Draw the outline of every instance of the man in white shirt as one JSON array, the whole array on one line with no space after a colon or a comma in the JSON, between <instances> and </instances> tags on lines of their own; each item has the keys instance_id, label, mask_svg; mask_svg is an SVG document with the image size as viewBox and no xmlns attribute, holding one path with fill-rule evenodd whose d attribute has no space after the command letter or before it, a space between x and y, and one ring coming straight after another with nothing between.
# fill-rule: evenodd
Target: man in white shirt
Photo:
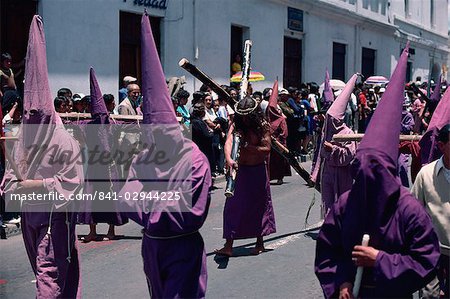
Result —
<instances>
[{"instance_id":1,"label":"man in white shirt","mask_svg":"<svg viewBox=\"0 0 450 299\"><path fill-rule=\"evenodd\" d=\"M450 124L448 124L439 131L438 140L438 146L443 154L441 158L423 167L418 174L411 191L420 201L425 207L432 219L435 230L438 235L440 244L441 256L440 268L438 276L439 280L436 278L425 287L422 291L422 298L440 298L440 292L443 293L445 298L449 298L449 268L450 246L450 144L449 140L450 130Z\"/></svg>"}]
</instances>

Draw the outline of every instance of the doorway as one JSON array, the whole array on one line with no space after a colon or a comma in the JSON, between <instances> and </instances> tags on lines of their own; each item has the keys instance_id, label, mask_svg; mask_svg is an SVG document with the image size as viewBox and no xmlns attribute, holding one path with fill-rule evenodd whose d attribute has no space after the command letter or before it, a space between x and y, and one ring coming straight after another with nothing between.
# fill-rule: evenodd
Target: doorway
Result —
<instances>
[{"instance_id":1,"label":"doorway","mask_svg":"<svg viewBox=\"0 0 450 299\"><path fill-rule=\"evenodd\" d=\"M284 88L295 87L300 88L302 81L301 73L302 61L302 40L298 39L288 38L290 37L284 37L284 52L283 75L283 84Z\"/></svg>"},{"instance_id":2,"label":"doorway","mask_svg":"<svg viewBox=\"0 0 450 299\"><path fill-rule=\"evenodd\" d=\"M119 86L122 86L122 81L123 77L129 75L138 78L138 84L141 84L142 75L141 70L141 37L140 39L141 31L140 32L141 24L141 15L132 13L124 12L120 11L120 35L119 82ZM158 53L160 56L161 36L161 18L149 16L153 35Z\"/></svg>"},{"instance_id":3,"label":"doorway","mask_svg":"<svg viewBox=\"0 0 450 299\"><path fill-rule=\"evenodd\" d=\"M0 30L1 34L0 43L0 52L3 53L8 52L12 57L12 68L15 75L15 81L19 91L23 90L24 69L26 65L24 65L27 48L30 25L33 17L37 12L37 1L33 0L26 0L22 1L12 0L0 0Z\"/></svg>"}]
</instances>

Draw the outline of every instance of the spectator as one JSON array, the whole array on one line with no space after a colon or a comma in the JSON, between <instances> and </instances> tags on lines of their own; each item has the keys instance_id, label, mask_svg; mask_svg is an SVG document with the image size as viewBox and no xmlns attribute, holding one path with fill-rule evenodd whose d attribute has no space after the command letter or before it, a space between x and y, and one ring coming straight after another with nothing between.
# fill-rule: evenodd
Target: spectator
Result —
<instances>
[{"instance_id":1,"label":"spectator","mask_svg":"<svg viewBox=\"0 0 450 299\"><path fill-rule=\"evenodd\" d=\"M57 97L62 96L67 98L68 99L72 99L72 91L68 88L60 88L57 92Z\"/></svg>"},{"instance_id":2,"label":"spectator","mask_svg":"<svg viewBox=\"0 0 450 299\"><path fill-rule=\"evenodd\" d=\"M424 206L431 217L436 231L437 232L441 250L440 263L438 274L422 291L423 298L450 298L450 290L449 286L450 274L450 219L448 216L450 213L450 206L448 202L450 186L450 144L449 140L450 132L450 124L446 124L439 132L437 138L439 150L444 154L439 159L423 167L418 174L411 191L420 202Z\"/></svg>"},{"instance_id":3,"label":"spectator","mask_svg":"<svg viewBox=\"0 0 450 299\"><path fill-rule=\"evenodd\" d=\"M191 116L191 125L192 139L194 142L205 155L208 159L210 165L214 165L213 158L213 151L212 147L213 131L209 130L207 125L203 119L204 119L206 113L206 109L204 103L199 102L193 105L193 110Z\"/></svg>"},{"instance_id":4,"label":"spectator","mask_svg":"<svg viewBox=\"0 0 450 299\"><path fill-rule=\"evenodd\" d=\"M84 113L90 113L90 110L91 106L90 108L91 99L90 95L85 95L87 96L84 96L81 100Z\"/></svg>"},{"instance_id":5,"label":"spectator","mask_svg":"<svg viewBox=\"0 0 450 299\"><path fill-rule=\"evenodd\" d=\"M141 95L141 91L139 85L135 84L129 84L127 87L127 97L121 102L120 103L118 107L118 113L122 115L136 115L138 114L136 109L139 105L139 100Z\"/></svg>"},{"instance_id":6,"label":"spectator","mask_svg":"<svg viewBox=\"0 0 450 299\"><path fill-rule=\"evenodd\" d=\"M220 131L214 132L213 143L213 150L215 161L215 169L216 175L224 174L225 161L224 150L224 146L226 134L228 127L228 119L222 117L218 115L219 109L221 107L218 100L213 101L213 109L217 117L215 123L220 125Z\"/></svg>"},{"instance_id":7,"label":"spectator","mask_svg":"<svg viewBox=\"0 0 450 299\"><path fill-rule=\"evenodd\" d=\"M189 111L186 107L190 93L183 89L181 89L177 92L176 97L178 106L176 110L180 115L182 117L182 121L185 125L189 126L190 122L190 115Z\"/></svg>"},{"instance_id":8,"label":"spectator","mask_svg":"<svg viewBox=\"0 0 450 299\"><path fill-rule=\"evenodd\" d=\"M73 112L73 100L71 99L66 99L67 112L69 113Z\"/></svg>"},{"instance_id":9,"label":"spectator","mask_svg":"<svg viewBox=\"0 0 450 299\"><path fill-rule=\"evenodd\" d=\"M307 120L305 123L305 113L304 105L300 96L300 92L295 88L291 87L287 90L289 90L290 97L287 103L294 112L293 119L287 124L290 128L288 136L293 136L289 138L292 142L290 145L293 150L293 154L298 154L301 150L301 145L306 138L308 134L307 129L308 131Z\"/></svg>"},{"instance_id":10,"label":"spectator","mask_svg":"<svg viewBox=\"0 0 450 299\"><path fill-rule=\"evenodd\" d=\"M15 93L7 93L3 98L2 104L2 108L3 116L2 123L4 127L5 136L11 136L11 128L7 125L16 124L20 124L23 110L23 102L21 98Z\"/></svg>"},{"instance_id":11,"label":"spectator","mask_svg":"<svg viewBox=\"0 0 450 299\"><path fill-rule=\"evenodd\" d=\"M316 82L311 82L307 84L309 92L308 98L311 108L315 111L313 112L318 112L320 108L319 105L319 87Z\"/></svg>"},{"instance_id":12,"label":"spectator","mask_svg":"<svg viewBox=\"0 0 450 299\"><path fill-rule=\"evenodd\" d=\"M206 93L204 98L205 108L205 117L204 119L211 131L212 130L220 129L220 127L219 125L214 123L215 119L216 121L217 116L213 109L212 104L212 96L208 93Z\"/></svg>"},{"instance_id":13,"label":"spectator","mask_svg":"<svg viewBox=\"0 0 450 299\"><path fill-rule=\"evenodd\" d=\"M229 95L230 95L231 101L230 103L234 110L234 106L238 101L238 90L232 87L230 87L228 91Z\"/></svg>"},{"instance_id":14,"label":"spectator","mask_svg":"<svg viewBox=\"0 0 450 299\"><path fill-rule=\"evenodd\" d=\"M237 53L234 56L234 60L231 66L231 75L233 75L241 71L242 70L241 61L241 55Z\"/></svg>"},{"instance_id":15,"label":"spectator","mask_svg":"<svg viewBox=\"0 0 450 299\"><path fill-rule=\"evenodd\" d=\"M286 142L288 148L294 155L298 154L298 147L297 145L299 132L297 130L298 126L297 121L294 110L293 110L288 102L290 98L289 92L284 88L279 90L278 95L279 93L279 101L278 105L279 105L282 111L283 115L285 115L288 129L288 134Z\"/></svg>"},{"instance_id":16,"label":"spectator","mask_svg":"<svg viewBox=\"0 0 450 299\"><path fill-rule=\"evenodd\" d=\"M301 122L303 122L303 125L306 129L304 135L303 133L304 137L302 140L302 148L301 153L305 155L308 154L308 146L313 136L315 127L313 126L314 122L313 116L311 112L313 112L313 109L311 107L310 102L308 98L309 92L307 89L302 89L300 92L300 104L303 111L303 116Z\"/></svg>"},{"instance_id":17,"label":"spectator","mask_svg":"<svg viewBox=\"0 0 450 299\"><path fill-rule=\"evenodd\" d=\"M107 109L110 114L114 114L115 104L115 100L113 95L111 94L104 94L103 97L104 102L105 100L105 104Z\"/></svg>"},{"instance_id":18,"label":"spectator","mask_svg":"<svg viewBox=\"0 0 450 299\"><path fill-rule=\"evenodd\" d=\"M263 98L263 94L259 91L257 91L253 93L252 96L257 102L259 104L260 104Z\"/></svg>"},{"instance_id":19,"label":"spectator","mask_svg":"<svg viewBox=\"0 0 450 299\"><path fill-rule=\"evenodd\" d=\"M123 79L123 84L121 89L119 89L119 104L127 97L128 93L127 86L130 84L135 83L137 82L137 78L130 76L125 76Z\"/></svg>"},{"instance_id":20,"label":"spectator","mask_svg":"<svg viewBox=\"0 0 450 299\"><path fill-rule=\"evenodd\" d=\"M59 96L54 99L54 106L57 113L64 113L68 112L67 109L67 101L66 97L62 96Z\"/></svg>"},{"instance_id":21,"label":"spectator","mask_svg":"<svg viewBox=\"0 0 450 299\"><path fill-rule=\"evenodd\" d=\"M358 133L364 133L365 131L367 122L366 121L368 113L370 109L367 104L368 88L364 86L362 90L359 94L358 101L358 110L359 114L358 125Z\"/></svg>"},{"instance_id":22,"label":"spectator","mask_svg":"<svg viewBox=\"0 0 450 299\"><path fill-rule=\"evenodd\" d=\"M14 77L14 74L11 68L12 62L12 58L10 54L8 53L3 53L1 56L0 77L0 96L3 96L6 91L9 90L16 90L16 85Z\"/></svg>"},{"instance_id":23,"label":"spectator","mask_svg":"<svg viewBox=\"0 0 450 299\"><path fill-rule=\"evenodd\" d=\"M83 104L81 100L82 98L80 94L74 94L73 99L73 106L72 108L73 112L82 113L84 112L84 109ZM84 95L83 96L84 98Z\"/></svg>"},{"instance_id":24,"label":"spectator","mask_svg":"<svg viewBox=\"0 0 450 299\"><path fill-rule=\"evenodd\" d=\"M265 88L263 91L262 96L262 100L260 104L260 106L265 116L267 114L266 111L269 104L269 100L272 93L272 88Z\"/></svg>"}]
</instances>

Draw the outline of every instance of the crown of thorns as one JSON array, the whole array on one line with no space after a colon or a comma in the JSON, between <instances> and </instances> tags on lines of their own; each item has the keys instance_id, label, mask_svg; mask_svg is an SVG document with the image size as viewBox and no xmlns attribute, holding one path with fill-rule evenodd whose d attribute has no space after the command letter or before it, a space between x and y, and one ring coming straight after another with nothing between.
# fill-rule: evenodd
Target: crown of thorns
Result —
<instances>
[{"instance_id":1,"label":"crown of thorns","mask_svg":"<svg viewBox=\"0 0 450 299\"><path fill-rule=\"evenodd\" d=\"M245 108L239 108L238 106L240 102L237 102L234 106L235 109L234 109L237 114L242 115L246 115L250 114L256 109L258 105L257 101L253 98L251 96L251 100L253 101L253 107Z\"/></svg>"}]
</instances>

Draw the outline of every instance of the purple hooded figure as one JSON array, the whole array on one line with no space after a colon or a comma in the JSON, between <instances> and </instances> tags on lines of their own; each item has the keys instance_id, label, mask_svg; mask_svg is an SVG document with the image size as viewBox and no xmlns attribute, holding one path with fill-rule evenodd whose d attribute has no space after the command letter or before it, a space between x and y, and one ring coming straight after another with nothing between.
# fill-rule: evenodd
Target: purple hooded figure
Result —
<instances>
[{"instance_id":1,"label":"purple hooded figure","mask_svg":"<svg viewBox=\"0 0 450 299\"><path fill-rule=\"evenodd\" d=\"M433 92L429 99L429 102L427 103L429 112L432 113L434 112L441 98L442 77L442 75L440 75L437 83L434 89L433 88Z\"/></svg>"},{"instance_id":2,"label":"purple hooded figure","mask_svg":"<svg viewBox=\"0 0 450 299\"><path fill-rule=\"evenodd\" d=\"M322 197L324 216L336 200L345 192L351 189L353 181L350 164L354 157L356 150L356 142L344 142L342 143L332 142L333 134L353 134L353 131L344 123L345 112L356 82L358 75L354 74L347 83L344 89L332 104L326 114L322 135L317 163L313 172L315 176L320 175L320 186Z\"/></svg>"},{"instance_id":3,"label":"purple hooded figure","mask_svg":"<svg viewBox=\"0 0 450 299\"><path fill-rule=\"evenodd\" d=\"M439 130L445 126L446 124L450 122L450 88L448 88L444 94L438 104L433 114L427 130L419 142L421 154L421 160L423 165L430 163L433 161L438 159L442 154L437 145L437 138Z\"/></svg>"},{"instance_id":4,"label":"purple hooded figure","mask_svg":"<svg viewBox=\"0 0 450 299\"><path fill-rule=\"evenodd\" d=\"M119 194L125 198L135 192L161 198L158 200L148 200L145 205L131 201L120 202L130 210L129 217L144 227L142 250L143 262L151 298L205 298L207 280L206 257L203 239L199 232L207 216L210 200L211 177L207 158L192 141L183 137L171 101L151 30L148 15L144 14L141 21L141 31L143 103L144 141L153 145L171 159L172 163L145 163L146 158L152 155L152 148L146 148L133 160L127 181Z\"/></svg>"},{"instance_id":5,"label":"purple hooded figure","mask_svg":"<svg viewBox=\"0 0 450 299\"><path fill-rule=\"evenodd\" d=\"M327 109L328 109L333 102L334 100L334 96L333 91L331 87L329 73L327 68L326 70L325 79L324 83L323 98L323 105L322 109L326 110Z\"/></svg>"},{"instance_id":6,"label":"purple hooded figure","mask_svg":"<svg viewBox=\"0 0 450 299\"><path fill-rule=\"evenodd\" d=\"M84 180L79 145L65 130L59 117L55 112L48 81L45 39L42 21L39 16L34 16L30 28L25 70L24 103L24 116L19 139L12 154L13 159L2 183L2 190L6 195L35 193L43 196L54 193L59 195L59 201L46 200L38 201L23 201L21 209L22 233L27 253L36 278L36 298L76 298L80 296L78 251L76 247L75 224L75 214L70 212L70 197L79 192Z\"/></svg>"},{"instance_id":7,"label":"purple hooded figure","mask_svg":"<svg viewBox=\"0 0 450 299\"><path fill-rule=\"evenodd\" d=\"M98 156L96 160L97 152L104 154L113 152L116 145L112 141L116 140L115 135L113 131L115 126L111 122L108 111L95 75L95 71L92 67L90 70L90 84L91 110L92 120L77 124L81 127L85 146L89 153L93 153L89 160L92 161L99 161ZM83 241L88 242L97 239L96 224L101 223L109 223L109 230L106 238L110 240L115 238L114 226L126 224L128 220L123 214L119 212L115 201L84 201L80 203L80 211L77 218L78 223L90 225L90 234L84 237ZM84 193L93 195L96 190L107 194L112 191L117 192L120 190L119 180L119 173L116 163L109 161L106 163L91 162L87 167L86 179Z\"/></svg>"},{"instance_id":8,"label":"purple hooded figure","mask_svg":"<svg viewBox=\"0 0 450 299\"><path fill-rule=\"evenodd\" d=\"M438 240L429 217L424 209L408 190L402 186L397 175L397 162L403 94L409 43L401 56L386 91L375 112L357 151L354 166L354 183L350 191L344 193L334 205L327 216L317 239L315 271L322 287L326 298L351 296L357 266L364 267L359 294L361 298L412 298L412 294L426 284L433 278L439 258ZM371 237L368 246L360 246L364 233Z\"/></svg>"},{"instance_id":9,"label":"purple hooded figure","mask_svg":"<svg viewBox=\"0 0 450 299\"><path fill-rule=\"evenodd\" d=\"M315 148L312 162L311 173L311 178L314 183L316 183L316 188L320 191L320 174L319 176L321 162L319 157L320 153L320 146L322 142L321 139L322 139L323 129L317 137L317 143ZM322 106L321 110L326 111L334 101L334 94L331 87L330 82L330 78L329 73L327 68L326 70L323 93Z\"/></svg>"}]
</instances>

